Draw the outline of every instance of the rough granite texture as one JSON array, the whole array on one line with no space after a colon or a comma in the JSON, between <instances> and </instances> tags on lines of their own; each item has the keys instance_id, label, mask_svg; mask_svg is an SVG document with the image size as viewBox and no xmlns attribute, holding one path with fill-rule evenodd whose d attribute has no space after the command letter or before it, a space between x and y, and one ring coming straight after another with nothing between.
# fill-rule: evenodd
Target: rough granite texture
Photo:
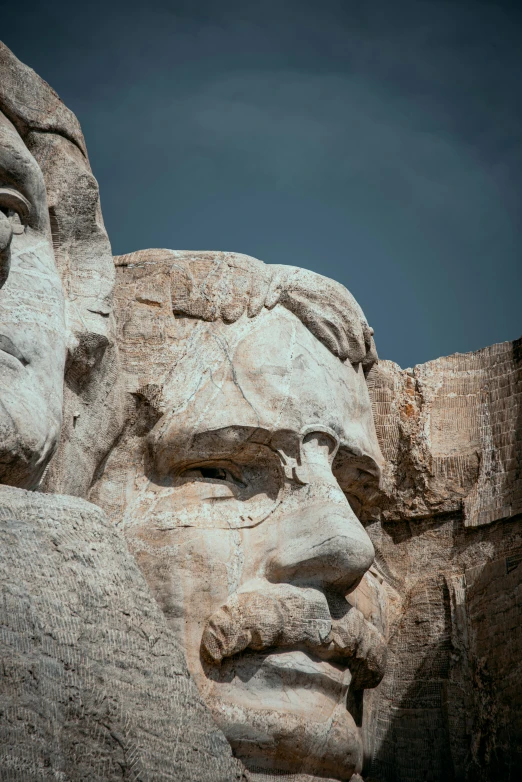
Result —
<instances>
[{"instance_id":1,"label":"rough granite texture","mask_svg":"<svg viewBox=\"0 0 522 782\"><path fill-rule=\"evenodd\" d=\"M21 782L113 780L200 782L418 782L518 782L522 777L522 348L521 339L403 369L388 360L377 363L372 333L355 299L339 284L295 267L271 266L235 253L146 250L117 258L117 298L114 265L80 125L51 88L0 42L0 482L0 527L0 780Z\"/></svg>"},{"instance_id":2,"label":"rough granite texture","mask_svg":"<svg viewBox=\"0 0 522 782\"><path fill-rule=\"evenodd\" d=\"M127 412L123 433L100 469L90 496L124 532L127 543L185 653L192 677L221 729L255 781L270 778L348 780L363 767L360 703L363 692L379 683L385 667L384 619L379 610L380 581L369 571L375 551L352 507L377 491L380 455L365 374L375 360L372 332L352 295L338 283L297 267L270 264L236 253L149 250L118 257L115 307ZM359 599L359 581L375 601Z\"/></svg>"},{"instance_id":3,"label":"rough granite texture","mask_svg":"<svg viewBox=\"0 0 522 782\"><path fill-rule=\"evenodd\" d=\"M49 780L223 780L242 779L227 742L213 722L188 675L184 659L122 539L97 507L70 496L53 496L54 491L85 496L97 466L117 436L123 422L112 305L114 270L110 246L101 217L97 184L91 172L78 122L50 87L0 43L0 441L0 483L0 498L1 558L0 780L27 782ZM41 488L52 494L22 491L20 487Z\"/></svg>"},{"instance_id":4,"label":"rough granite texture","mask_svg":"<svg viewBox=\"0 0 522 782\"><path fill-rule=\"evenodd\" d=\"M53 89L30 68L20 62L4 44L0 41L0 110L13 124L41 169L45 182L53 247L57 270L62 280L66 303L68 351L65 375L63 420L60 444L43 482L46 491L85 496L97 465L106 453L122 425L121 397L117 371L117 348L115 343L112 301L115 274L110 244L104 225L100 207L98 185L91 170L81 129L75 116L62 102Z\"/></svg>"},{"instance_id":5,"label":"rough granite texture","mask_svg":"<svg viewBox=\"0 0 522 782\"><path fill-rule=\"evenodd\" d=\"M461 510L466 528L479 526L522 513L522 339L498 344L472 353L451 355L403 371L391 361L381 361L372 370L368 379L378 437L387 463L384 486L390 500L382 515L384 520L412 519Z\"/></svg>"},{"instance_id":6,"label":"rough granite texture","mask_svg":"<svg viewBox=\"0 0 522 782\"><path fill-rule=\"evenodd\" d=\"M522 530L521 497L522 461L522 395L521 340L494 345L471 354L457 354L406 370L384 360L370 372L369 381L378 438L386 460L382 520L366 527L374 544L378 569L401 597L402 604L391 627L387 671L379 688L372 693L368 733L368 778L388 782L467 780L514 782L522 773L522 728L520 705L522 698Z\"/></svg>"},{"instance_id":7,"label":"rough granite texture","mask_svg":"<svg viewBox=\"0 0 522 782\"><path fill-rule=\"evenodd\" d=\"M184 659L122 538L97 507L78 498L30 493L10 487L0 487L0 570L2 574L0 609L0 780L7 782L42 782L46 780L134 780L200 782L230 782L244 779L227 743L206 710L188 673Z\"/></svg>"}]
</instances>

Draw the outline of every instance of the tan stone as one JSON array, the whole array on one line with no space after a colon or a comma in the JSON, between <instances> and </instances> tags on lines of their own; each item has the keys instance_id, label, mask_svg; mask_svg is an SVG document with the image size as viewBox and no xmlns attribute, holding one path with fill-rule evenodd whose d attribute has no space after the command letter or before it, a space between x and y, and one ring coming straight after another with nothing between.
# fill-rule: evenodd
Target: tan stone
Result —
<instances>
[{"instance_id":1,"label":"tan stone","mask_svg":"<svg viewBox=\"0 0 522 782\"><path fill-rule=\"evenodd\" d=\"M122 408L111 305L114 274L110 246L101 221L97 187L89 167L77 122L47 85L0 44L0 484L0 499L1 571L0 628L0 778L7 781L151 779L206 781L244 779L243 773L189 678L183 657L121 537L98 509L81 499L24 491L18 487L85 494L95 471L122 426Z\"/></svg>"},{"instance_id":2,"label":"tan stone","mask_svg":"<svg viewBox=\"0 0 522 782\"><path fill-rule=\"evenodd\" d=\"M48 256L54 254L55 268L62 282L65 309L61 316L66 322L66 329L61 338L66 344L66 363L63 414L60 442L55 456L43 480L45 490L85 496L95 469L117 435L122 422L112 307L114 271L110 244L103 223L99 202L98 185L91 171L82 133L76 117L67 109L53 90L31 69L20 62L5 45L0 42L0 110L16 130L24 158L31 161L41 183L38 197L39 227L28 224L24 235L14 237L12 246L15 251L37 231L46 243ZM29 303L35 317L40 306L39 325L42 329L49 318L48 305L40 304L38 295ZM15 283L12 276L0 292L1 297ZM33 285L25 288L27 298L38 292ZM54 440L47 443L48 456L55 444ZM42 415L26 418L33 423ZM35 480L40 478L40 469L34 473ZM38 467L46 467L43 459ZM41 248L36 255L43 257Z\"/></svg>"},{"instance_id":3,"label":"tan stone","mask_svg":"<svg viewBox=\"0 0 522 782\"><path fill-rule=\"evenodd\" d=\"M243 775L227 744L204 707L187 670L184 657L117 530L96 507L78 498L32 493L0 485L0 570L2 574L0 609L1 700L0 719L0 778L6 782L56 780L131 780L207 782L242 780Z\"/></svg>"},{"instance_id":4,"label":"tan stone","mask_svg":"<svg viewBox=\"0 0 522 782\"><path fill-rule=\"evenodd\" d=\"M384 486L390 500L384 504L383 516L385 520L423 517L459 510L463 510L465 526L479 526L522 513L522 478L520 472L522 457L522 340L497 344L469 354L455 354L402 371L394 362L382 361L370 373L368 381L380 445L387 462Z\"/></svg>"},{"instance_id":5,"label":"tan stone","mask_svg":"<svg viewBox=\"0 0 522 782\"><path fill-rule=\"evenodd\" d=\"M364 371L375 361L371 330L349 292L337 283L293 267L271 266L237 254L148 251L117 258L116 313L123 374L129 395L127 425L105 464L91 495L123 529L127 542L186 654L188 667L215 719L255 780L277 775L346 780L362 768L361 702L364 689L380 683L387 651L381 630L344 596L353 592L373 562L373 549L345 494L359 507L375 497L382 457L377 443Z\"/></svg>"},{"instance_id":6,"label":"tan stone","mask_svg":"<svg viewBox=\"0 0 522 782\"><path fill-rule=\"evenodd\" d=\"M521 341L502 343L471 354L457 354L405 370L388 361L377 362L372 333L357 302L342 285L299 268L268 264L236 253L147 250L116 258L117 283L97 192L79 123L50 87L0 43L0 485L1 585L0 620L0 776L1 780L104 779L284 782L371 782L513 781L522 775L520 584L522 572Z\"/></svg>"},{"instance_id":7,"label":"tan stone","mask_svg":"<svg viewBox=\"0 0 522 782\"><path fill-rule=\"evenodd\" d=\"M402 605L392 621L387 671L381 686L372 695L368 732L368 774L378 780L459 779L488 780L516 778L522 769L522 729L519 718L522 691L520 597L522 550L521 493L520 489L522 382L520 340L493 346L470 354L457 354L403 371L392 362L380 362L368 376L379 442L386 458L382 520L367 527L376 551L376 566L401 597Z\"/></svg>"}]
</instances>

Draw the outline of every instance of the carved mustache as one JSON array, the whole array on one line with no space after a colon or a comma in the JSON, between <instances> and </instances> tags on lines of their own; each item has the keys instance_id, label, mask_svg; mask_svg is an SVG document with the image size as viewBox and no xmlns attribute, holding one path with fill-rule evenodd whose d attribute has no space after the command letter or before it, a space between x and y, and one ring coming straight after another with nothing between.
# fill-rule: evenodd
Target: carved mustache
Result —
<instances>
[{"instance_id":1,"label":"carved mustache","mask_svg":"<svg viewBox=\"0 0 522 782\"><path fill-rule=\"evenodd\" d=\"M303 646L322 659L344 663L352 672L352 685L356 690L378 686L384 672L387 648L383 637L356 608L350 608L342 619L336 621L331 618L326 597L322 592L311 588L297 588L288 584L265 584L262 591L235 593L207 622L202 638L202 651L211 662L220 664L223 659L239 653L249 648L257 651L273 647L283 648Z\"/></svg>"}]
</instances>

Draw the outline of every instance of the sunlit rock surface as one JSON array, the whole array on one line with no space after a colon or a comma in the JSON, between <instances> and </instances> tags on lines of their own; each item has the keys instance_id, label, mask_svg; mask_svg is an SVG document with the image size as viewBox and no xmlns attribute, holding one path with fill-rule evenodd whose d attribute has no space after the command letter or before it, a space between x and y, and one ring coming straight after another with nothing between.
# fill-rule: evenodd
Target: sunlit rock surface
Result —
<instances>
[{"instance_id":1,"label":"sunlit rock surface","mask_svg":"<svg viewBox=\"0 0 522 782\"><path fill-rule=\"evenodd\" d=\"M503 343L469 354L457 354L405 370L377 358L372 331L351 294L337 283L296 267L275 266L235 253L146 250L113 259L79 123L50 87L0 43L0 589L0 780L145 780L285 782L404 782L464 780L515 782L522 774L521 680L522 470L521 341Z\"/></svg>"}]
</instances>

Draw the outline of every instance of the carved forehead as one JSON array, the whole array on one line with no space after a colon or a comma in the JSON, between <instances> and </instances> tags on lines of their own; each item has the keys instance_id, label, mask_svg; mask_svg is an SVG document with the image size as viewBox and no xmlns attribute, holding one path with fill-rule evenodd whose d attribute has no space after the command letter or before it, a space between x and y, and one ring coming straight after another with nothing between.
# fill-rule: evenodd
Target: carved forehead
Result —
<instances>
[{"instance_id":1,"label":"carved forehead","mask_svg":"<svg viewBox=\"0 0 522 782\"><path fill-rule=\"evenodd\" d=\"M165 419L160 428L172 427L171 438L233 426L300 431L316 423L336 431L341 441L381 462L369 397L363 373L364 360L374 361L372 334L354 298L338 283L294 267L272 267L249 257L223 253L194 253L152 249L117 258L116 312L122 361L128 390L146 398Z\"/></svg>"},{"instance_id":2,"label":"carved forehead","mask_svg":"<svg viewBox=\"0 0 522 782\"><path fill-rule=\"evenodd\" d=\"M234 323L244 316L255 318L266 309L270 310L278 304L294 314L318 340L343 362L348 360L355 366L361 365L367 373L377 358L370 328L358 304L346 288L335 281L310 271L292 266L266 264L254 258L236 253L157 250L145 250L116 258L116 265L119 270L120 292L128 310L132 310L133 302L149 302L168 309L176 316L194 318L209 322Z\"/></svg>"},{"instance_id":3,"label":"carved forehead","mask_svg":"<svg viewBox=\"0 0 522 782\"><path fill-rule=\"evenodd\" d=\"M286 431L300 433L318 427L331 429L342 444L379 462L380 454L376 440L370 401L363 373L354 369L349 362L343 364L321 344L295 316L279 305L272 310L262 312L254 321L244 318L231 325L212 323L195 332L191 347L180 359L162 387L161 404L165 419L158 432L162 441L179 442L209 431L231 427L258 428L271 432Z\"/></svg>"}]
</instances>

